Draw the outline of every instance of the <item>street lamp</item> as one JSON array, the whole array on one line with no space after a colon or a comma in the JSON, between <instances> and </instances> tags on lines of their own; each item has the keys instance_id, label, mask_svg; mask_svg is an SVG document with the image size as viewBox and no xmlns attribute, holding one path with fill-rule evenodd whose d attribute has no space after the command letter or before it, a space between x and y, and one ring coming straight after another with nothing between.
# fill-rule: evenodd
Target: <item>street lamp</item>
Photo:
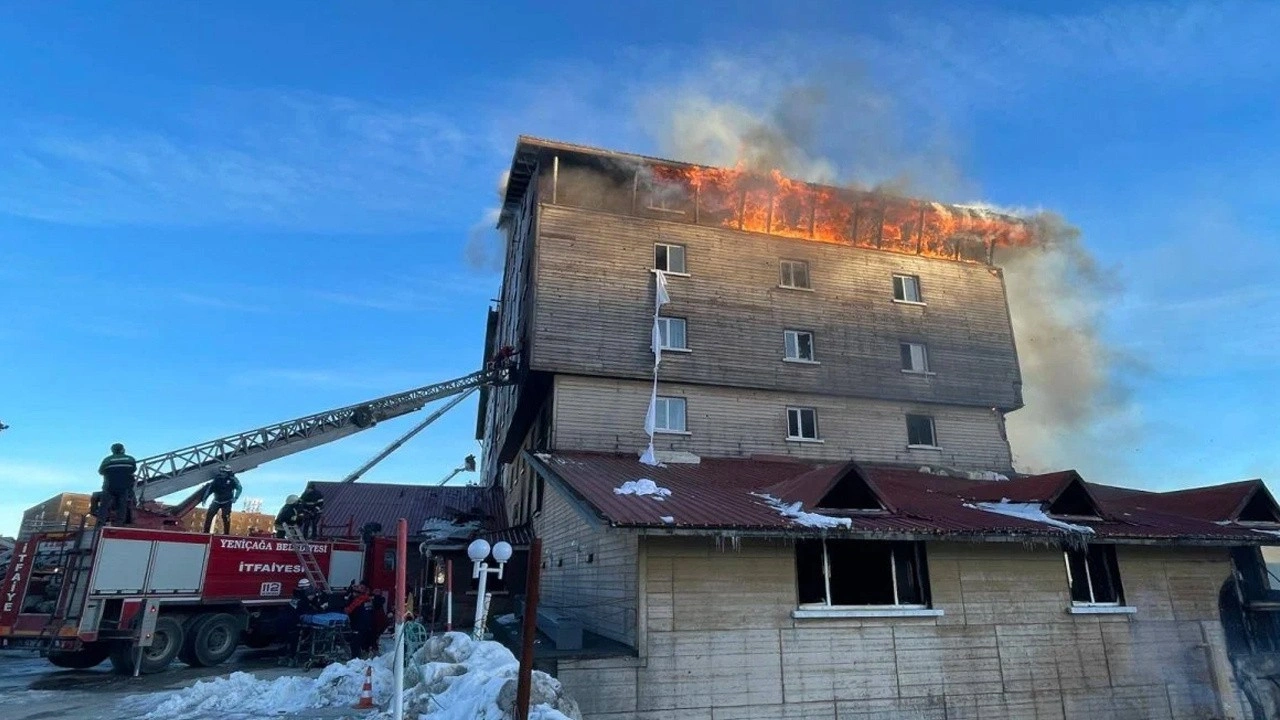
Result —
<instances>
[{"instance_id":1,"label":"street lamp","mask_svg":"<svg viewBox=\"0 0 1280 720\"><path fill-rule=\"evenodd\" d=\"M473 578L479 578L473 636L478 640L483 639L485 618L489 601L486 591L487 580L489 573L496 573L498 579L502 579L505 564L512 556L513 550L510 544L504 541L499 541L491 547L489 543L483 539L476 539L468 546L467 553L473 564ZM498 563L496 569L491 569L486 561L492 549L492 558Z\"/></svg>"}]
</instances>

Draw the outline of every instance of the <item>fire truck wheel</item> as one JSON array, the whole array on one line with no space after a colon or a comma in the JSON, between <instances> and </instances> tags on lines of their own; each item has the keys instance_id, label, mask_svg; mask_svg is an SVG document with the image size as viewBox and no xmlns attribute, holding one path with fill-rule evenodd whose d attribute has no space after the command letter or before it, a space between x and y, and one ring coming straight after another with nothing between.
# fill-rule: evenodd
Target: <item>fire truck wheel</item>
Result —
<instances>
[{"instance_id":1,"label":"fire truck wheel","mask_svg":"<svg viewBox=\"0 0 1280 720\"><path fill-rule=\"evenodd\" d=\"M172 617L163 615L157 618L151 646L143 649L139 670L141 674L150 674L162 671L172 662L181 648L185 638L182 624ZM130 642L113 643L109 658L115 671L122 674L133 674L136 651Z\"/></svg>"},{"instance_id":2,"label":"fire truck wheel","mask_svg":"<svg viewBox=\"0 0 1280 720\"><path fill-rule=\"evenodd\" d=\"M196 628L196 635L193 645L195 657L202 666L215 666L227 660L235 651L239 644L241 624L237 618L231 614L221 613L211 617Z\"/></svg>"},{"instance_id":3,"label":"fire truck wheel","mask_svg":"<svg viewBox=\"0 0 1280 720\"><path fill-rule=\"evenodd\" d=\"M184 625L184 642L178 654L178 660L191 667L198 667L202 666L195 653L195 642L200 626L212 617L212 615L196 615L188 620Z\"/></svg>"},{"instance_id":4,"label":"fire truck wheel","mask_svg":"<svg viewBox=\"0 0 1280 720\"><path fill-rule=\"evenodd\" d=\"M94 642L92 643L85 643L81 649L74 651L50 651L47 659L52 664L58 667L72 669L87 669L95 667L107 659L110 649L109 643L103 642Z\"/></svg>"}]
</instances>

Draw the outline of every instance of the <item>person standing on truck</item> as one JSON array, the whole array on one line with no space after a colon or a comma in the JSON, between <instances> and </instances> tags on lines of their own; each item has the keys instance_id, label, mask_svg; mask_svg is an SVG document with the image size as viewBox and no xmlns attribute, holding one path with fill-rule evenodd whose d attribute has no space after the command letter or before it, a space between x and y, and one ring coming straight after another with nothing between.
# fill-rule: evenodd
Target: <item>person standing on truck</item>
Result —
<instances>
[{"instance_id":1,"label":"person standing on truck","mask_svg":"<svg viewBox=\"0 0 1280 720\"><path fill-rule=\"evenodd\" d=\"M299 503L302 516L301 527L301 534L306 539L315 539L318 533L325 500L322 493L312 484L308 484L300 498Z\"/></svg>"},{"instance_id":2,"label":"person standing on truck","mask_svg":"<svg viewBox=\"0 0 1280 720\"><path fill-rule=\"evenodd\" d=\"M103 479L101 502L97 512L98 520L106 525L113 522L132 525L132 507L137 463L135 459L126 453L123 444L116 443L111 446L111 454L102 460L99 467L99 472Z\"/></svg>"},{"instance_id":3,"label":"person standing on truck","mask_svg":"<svg viewBox=\"0 0 1280 720\"><path fill-rule=\"evenodd\" d=\"M300 507L299 508L300 499L298 495L288 495L286 502L277 515L274 522L276 538L286 538L285 529L288 525L296 527L299 523L301 518Z\"/></svg>"},{"instance_id":4,"label":"person standing on truck","mask_svg":"<svg viewBox=\"0 0 1280 720\"><path fill-rule=\"evenodd\" d=\"M205 489L203 501L212 497L212 501L206 513L203 532L209 534L215 515L220 513L223 535L231 535L231 512L233 504L240 498L242 487L238 479L229 466L224 464L219 469Z\"/></svg>"}]
</instances>

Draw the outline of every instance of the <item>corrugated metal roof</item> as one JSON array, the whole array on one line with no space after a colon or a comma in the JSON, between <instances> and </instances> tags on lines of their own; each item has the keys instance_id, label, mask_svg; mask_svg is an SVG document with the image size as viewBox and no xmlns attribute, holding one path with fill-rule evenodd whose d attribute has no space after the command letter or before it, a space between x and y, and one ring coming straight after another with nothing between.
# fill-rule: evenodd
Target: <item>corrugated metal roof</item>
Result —
<instances>
[{"instance_id":1,"label":"corrugated metal roof","mask_svg":"<svg viewBox=\"0 0 1280 720\"><path fill-rule=\"evenodd\" d=\"M418 535L425 522L431 519L477 521L483 531L495 531L509 527L502 492L500 487L450 486L425 486L358 482L350 483L328 482L312 482L325 498L323 534L333 536L346 535L348 526L357 531L369 522L381 523L383 535L394 535L398 518L407 519L411 537Z\"/></svg>"},{"instance_id":2,"label":"corrugated metal roof","mask_svg":"<svg viewBox=\"0 0 1280 720\"><path fill-rule=\"evenodd\" d=\"M974 496L1008 497L1013 502L1045 502L1079 476L1070 471L1004 481L979 481L929 474L898 467L836 463L826 464L756 459L703 458L698 464L641 465L634 456L572 452L533 455L533 465L545 477L610 524L621 527L776 532L780 534L847 533L858 535L891 534L1043 537L1062 538L1065 531L1044 523L973 508ZM1102 513L1102 520L1069 520L1093 528L1098 538L1190 540L1231 544L1264 542L1275 539L1238 525L1225 525L1186 515L1136 507L1129 500L1162 495L1084 483ZM821 512L851 518L852 530L818 530L797 524L759 496L767 494L789 502L801 502L804 510L813 512L816 504L837 482L863 482L886 503L882 512ZM666 497L619 495L613 491L627 481L645 478L672 492Z\"/></svg>"}]
</instances>

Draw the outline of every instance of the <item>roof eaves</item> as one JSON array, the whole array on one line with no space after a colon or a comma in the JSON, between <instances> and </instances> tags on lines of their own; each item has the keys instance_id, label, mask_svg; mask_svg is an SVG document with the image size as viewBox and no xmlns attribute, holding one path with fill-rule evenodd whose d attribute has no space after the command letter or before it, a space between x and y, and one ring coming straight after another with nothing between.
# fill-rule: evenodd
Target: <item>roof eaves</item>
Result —
<instances>
[{"instance_id":1,"label":"roof eaves","mask_svg":"<svg viewBox=\"0 0 1280 720\"><path fill-rule=\"evenodd\" d=\"M593 526L600 527L613 524L601 510L593 505L562 478L545 462L536 453L523 449L522 454L536 474L548 484L553 485L575 511Z\"/></svg>"}]
</instances>

